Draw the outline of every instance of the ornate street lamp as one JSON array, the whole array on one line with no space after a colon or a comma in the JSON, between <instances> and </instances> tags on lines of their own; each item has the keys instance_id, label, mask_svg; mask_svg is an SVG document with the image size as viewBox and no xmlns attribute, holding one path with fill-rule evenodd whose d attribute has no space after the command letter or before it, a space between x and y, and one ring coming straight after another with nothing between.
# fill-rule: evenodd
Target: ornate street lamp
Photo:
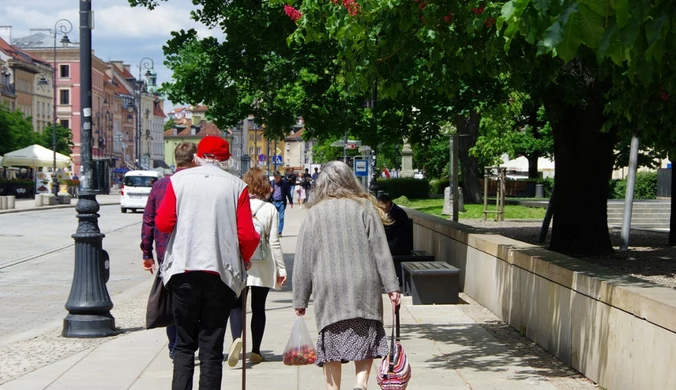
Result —
<instances>
[{"instance_id":1,"label":"ornate street lamp","mask_svg":"<svg viewBox=\"0 0 676 390\"><path fill-rule=\"evenodd\" d=\"M53 97L53 126L52 130L53 170L52 192L56 197L58 194L58 178L56 172L56 163L57 143L56 137L57 115L57 73L58 69L57 62L57 38L60 33L62 36L60 43L66 48L70 42L67 34L72 31L72 23L66 19L60 19L55 24L53 30L48 30L53 37L54 41L53 48L53 75L52 79ZM38 83L40 85L46 85L47 81L43 76Z\"/></svg>"},{"instance_id":2,"label":"ornate street lamp","mask_svg":"<svg viewBox=\"0 0 676 390\"><path fill-rule=\"evenodd\" d=\"M75 242L74 250L75 254L74 275L69 296L65 306L69 313L64 320L62 333L63 337L78 337L85 338L110 336L116 334L115 320L109 311L114 307L106 286L109 273L109 262L108 255L102 248L102 242L105 235L101 233L98 224L98 212L100 208L96 198L96 192L93 188L92 133L92 104L91 21L91 0L80 0L80 75L81 91L80 95L81 141L81 163L83 167L78 202L76 206L78 225L76 233L72 236Z\"/></svg>"}]
</instances>

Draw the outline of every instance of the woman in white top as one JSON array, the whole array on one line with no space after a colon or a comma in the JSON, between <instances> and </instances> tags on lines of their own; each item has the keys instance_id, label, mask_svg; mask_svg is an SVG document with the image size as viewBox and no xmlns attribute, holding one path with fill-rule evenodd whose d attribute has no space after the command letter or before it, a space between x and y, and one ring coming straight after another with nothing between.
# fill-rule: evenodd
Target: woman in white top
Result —
<instances>
[{"instance_id":1,"label":"woman in white top","mask_svg":"<svg viewBox=\"0 0 676 390\"><path fill-rule=\"evenodd\" d=\"M247 289L250 289L252 316L251 322L252 350L249 356L249 363L259 363L265 360L260 352L260 348L266 323L265 306L266 297L271 288L280 289L286 280L286 270L277 228L279 215L274 205L265 200L271 195L271 187L266 174L259 168L252 168L241 178L248 186L252 215L255 210L255 218L262 223L267 239L268 247L263 258L259 260L252 260L252 267L247 272ZM240 338L242 331L242 295L235 303L230 315L231 333L234 340L229 352L228 363L232 368L236 365L241 351L242 343Z\"/></svg>"}]
</instances>

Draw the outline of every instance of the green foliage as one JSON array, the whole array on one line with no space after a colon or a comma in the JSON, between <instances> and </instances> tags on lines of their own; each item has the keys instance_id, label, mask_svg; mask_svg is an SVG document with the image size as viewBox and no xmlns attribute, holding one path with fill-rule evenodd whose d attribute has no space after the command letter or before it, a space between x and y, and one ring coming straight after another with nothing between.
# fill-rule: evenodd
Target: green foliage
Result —
<instances>
[{"instance_id":1,"label":"green foliage","mask_svg":"<svg viewBox=\"0 0 676 390\"><path fill-rule=\"evenodd\" d=\"M634 199L656 199L657 193L657 172L637 172L635 182L634 195ZM624 199L626 195L626 180L611 180L609 194L609 198L614 199Z\"/></svg>"},{"instance_id":2,"label":"green foliage","mask_svg":"<svg viewBox=\"0 0 676 390\"><path fill-rule=\"evenodd\" d=\"M448 178L443 178L441 179L436 179L430 180L430 194L433 195L443 195L444 193L445 188L450 186L450 182Z\"/></svg>"},{"instance_id":3,"label":"green foliage","mask_svg":"<svg viewBox=\"0 0 676 390\"><path fill-rule=\"evenodd\" d=\"M72 132L70 129L57 124L56 127L56 152L68 156L70 156L74 144L72 138ZM52 149L53 128L51 126L45 128L41 134L36 133L37 136L35 142L36 143L49 149Z\"/></svg>"},{"instance_id":4,"label":"green foliage","mask_svg":"<svg viewBox=\"0 0 676 390\"><path fill-rule=\"evenodd\" d=\"M611 199L624 199L626 194L626 180L614 179L610 181L609 187L608 198Z\"/></svg>"},{"instance_id":5,"label":"green foliage","mask_svg":"<svg viewBox=\"0 0 676 390\"><path fill-rule=\"evenodd\" d=\"M164 123L163 127L164 131L170 130L174 127L175 123L176 122L172 119L170 119Z\"/></svg>"},{"instance_id":6,"label":"green foliage","mask_svg":"<svg viewBox=\"0 0 676 390\"><path fill-rule=\"evenodd\" d=\"M407 206L407 207L412 204L413 204L409 198L405 196L401 196L393 200L393 202L398 205L403 206Z\"/></svg>"},{"instance_id":7,"label":"green foliage","mask_svg":"<svg viewBox=\"0 0 676 390\"><path fill-rule=\"evenodd\" d=\"M30 117L26 117L19 111L12 111L6 106L0 104L0 141L0 156L6 153L21 149L36 144L37 144L52 150L52 142L53 128L50 126L45 128L42 133L34 132ZM57 124L56 127L57 152L69 156L74 145L72 141L72 133L69 129Z\"/></svg>"},{"instance_id":8,"label":"green foliage","mask_svg":"<svg viewBox=\"0 0 676 390\"><path fill-rule=\"evenodd\" d=\"M554 187L554 179L552 178L538 178L536 182L543 185L544 194L546 198L550 198L551 196L552 191Z\"/></svg>"},{"instance_id":9,"label":"green foliage","mask_svg":"<svg viewBox=\"0 0 676 390\"><path fill-rule=\"evenodd\" d=\"M414 209L429 214L439 216L445 219L449 217L441 214L443 207L443 199L412 199L404 204L395 199L394 202L405 207ZM522 219L543 220L546 210L545 208L535 208L517 205L505 205L505 219ZM465 219L483 219L483 204L465 204L465 212L460 212L459 215L460 220ZM492 215L488 215L488 219L491 220ZM494 209L494 204L491 208Z\"/></svg>"},{"instance_id":10,"label":"green foliage","mask_svg":"<svg viewBox=\"0 0 676 390\"><path fill-rule=\"evenodd\" d=\"M410 198L417 198L421 199L429 197L429 181L426 179L402 178L394 178L392 179L379 179L377 182L379 189L389 194L389 196L393 199L403 196Z\"/></svg>"},{"instance_id":11,"label":"green foliage","mask_svg":"<svg viewBox=\"0 0 676 390\"><path fill-rule=\"evenodd\" d=\"M415 165L424 169L428 177L433 178L437 178L448 177L448 168L450 160L449 143L449 136L439 135L428 141L423 141L413 146L414 155L413 158Z\"/></svg>"},{"instance_id":12,"label":"green foliage","mask_svg":"<svg viewBox=\"0 0 676 390\"><path fill-rule=\"evenodd\" d=\"M32 123L30 119L25 117L20 111L12 111L7 106L0 104L0 141L0 155L30 146L37 143L40 135L33 131Z\"/></svg>"}]
</instances>

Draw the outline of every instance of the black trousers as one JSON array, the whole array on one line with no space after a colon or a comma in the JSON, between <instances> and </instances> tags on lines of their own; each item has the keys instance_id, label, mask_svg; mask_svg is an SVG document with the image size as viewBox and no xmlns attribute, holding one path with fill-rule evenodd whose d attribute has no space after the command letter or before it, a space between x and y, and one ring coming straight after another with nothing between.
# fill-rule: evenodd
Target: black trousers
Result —
<instances>
[{"instance_id":1,"label":"black trousers","mask_svg":"<svg viewBox=\"0 0 676 390\"><path fill-rule=\"evenodd\" d=\"M223 355L223 345L225 329L225 324L236 296L235 292L223 283L219 275L202 272L189 272L172 276L170 280L173 302L173 311L177 334L175 350L172 390L190 390L193 386L194 362L194 353L199 347L199 358L201 363L199 385L200 390L221 390Z\"/></svg>"},{"instance_id":2,"label":"black trousers","mask_svg":"<svg viewBox=\"0 0 676 390\"><path fill-rule=\"evenodd\" d=\"M270 289L266 287L251 286L246 288L251 290L251 305L252 311L251 326L252 352L260 354L260 348L262 341L266 324L266 299ZM231 332L233 340L241 336L242 332L242 321L243 293L235 302L230 316L231 328Z\"/></svg>"}]
</instances>

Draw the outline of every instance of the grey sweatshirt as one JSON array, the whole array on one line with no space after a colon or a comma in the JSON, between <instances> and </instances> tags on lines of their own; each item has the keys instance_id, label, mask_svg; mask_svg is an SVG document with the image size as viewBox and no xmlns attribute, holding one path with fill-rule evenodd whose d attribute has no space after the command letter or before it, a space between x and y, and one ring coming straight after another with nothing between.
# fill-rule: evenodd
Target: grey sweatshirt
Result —
<instances>
[{"instance_id":1,"label":"grey sweatshirt","mask_svg":"<svg viewBox=\"0 0 676 390\"><path fill-rule=\"evenodd\" d=\"M315 308L317 328L321 330L331 324L347 319L360 318L383 321L382 293L399 290L393 262L382 222L375 207L366 200L362 202L350 199L331 199L322 201L311 208L301 227L298 239L293 269L293 303L295 308L306 308L312 293Z\"/></svg>"}]
</instances>

